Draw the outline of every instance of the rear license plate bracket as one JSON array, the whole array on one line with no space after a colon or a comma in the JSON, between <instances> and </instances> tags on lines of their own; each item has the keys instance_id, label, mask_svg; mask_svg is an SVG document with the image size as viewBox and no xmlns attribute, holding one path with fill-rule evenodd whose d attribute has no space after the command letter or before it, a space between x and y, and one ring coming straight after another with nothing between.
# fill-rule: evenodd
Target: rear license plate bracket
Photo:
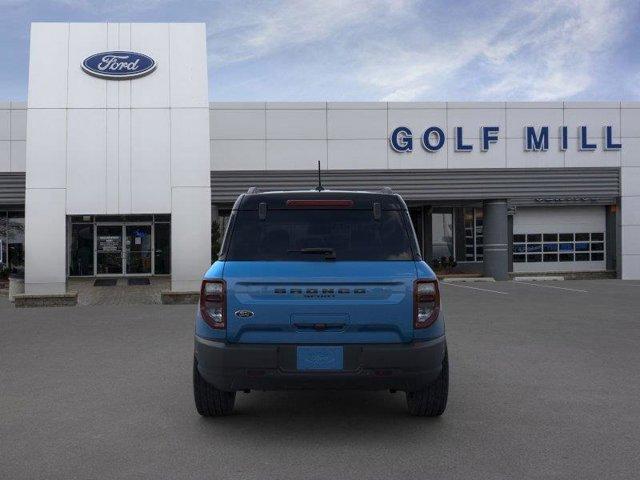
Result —
<instances>
[{"instance_id":1,"label":"rear license plate bracket","mask_svg":"<svg viewBox=\"0 0 640 480\"><path fill-rule=\"evenodd\" d=\"M297 346L297 369L300 371L336 371L343 370L343 346Z\"/></svg>"}]
</instances>

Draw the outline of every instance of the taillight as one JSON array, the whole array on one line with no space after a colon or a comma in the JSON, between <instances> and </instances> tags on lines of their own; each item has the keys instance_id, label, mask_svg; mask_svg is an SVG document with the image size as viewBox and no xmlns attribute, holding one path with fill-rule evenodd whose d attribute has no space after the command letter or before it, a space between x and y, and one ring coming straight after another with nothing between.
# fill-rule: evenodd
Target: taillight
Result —
<instances>
[{"instance_id":1,"label":"taillight","mask_svg":"<svg viewBox=\"0 0 640 480\"><path fill-rule=\"evenodd\" d=\"M414 284L414 328L426 328L432 325L438 317L440 306L440 298L438 284L436 280L417 280Z\"/></svg>"},{"instance_id":2,"label":"taillight","mask_svg":"<svg viewBox=\"0 0 640 480\"><path fill-rule=\"evenodd\" d=\"M226 328L226 283L222 280L203 280L201 287L200 300L200 310L203 320L211 327L217 329L222 329Z\"/></svg>"}]
</instances>

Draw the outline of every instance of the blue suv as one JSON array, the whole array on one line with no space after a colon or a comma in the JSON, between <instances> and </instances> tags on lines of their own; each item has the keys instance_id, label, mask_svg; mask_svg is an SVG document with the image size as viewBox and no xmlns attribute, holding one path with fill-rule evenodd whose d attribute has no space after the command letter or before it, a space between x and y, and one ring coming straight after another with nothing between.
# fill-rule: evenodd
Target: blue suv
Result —
<instances>
[{"instance_id":1,"label":"blue suv","mask_svg":"<svg viewBox=\"0 0 640 480\"><path fill-rule=\"evenodd\" d=\"M422 258L406 205L401 197L387 189L378 192L330 191L262 192L254 188L237 199L231 213L218 259L204 275L196 318L193 376L196 409L203 417L224 415L232 412L236 391L294 389L356 389L405 391L409 413L419 416L439 416L445 411L448 392L448 361L443 312L437 278Z\"/></svg>"}]
</instances>

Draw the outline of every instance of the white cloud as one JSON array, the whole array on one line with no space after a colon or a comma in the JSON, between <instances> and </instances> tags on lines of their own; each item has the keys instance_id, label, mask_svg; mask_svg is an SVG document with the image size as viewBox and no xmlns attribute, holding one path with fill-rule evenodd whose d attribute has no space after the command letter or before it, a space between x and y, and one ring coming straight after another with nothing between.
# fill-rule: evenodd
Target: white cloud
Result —
<instances>
[{"instance_id":1,"label":"white cloud","mask_svg":"<svg viewBox=\"0 0 640 480\"><path fill-rule=\"evenodd\" d=\"M350 29L369 25L401 14L406 4L413 3L408 0L356 0L348 2L340 0L325 0L318 2L296 0L281 2L263 2L242 8L227 9L215 13L214 19L209 22L208 26L211 49L210 59L217 66L255 59L280 51L324 40L330 40L332 36Z\"/></svg>"},{"instance_id":2,"label":"white cloud","mask_svg":"<svg viewBox=\"0 0 640 480\"><path fill-rule=\"evenodd\" d=\"M512 99L549 100L578 96L593 86L595 70L607 55L606 49L618 40L626 19L624 8L615 0L574 0L564 1L538 0L525 3L516 0L491 6L475 3L451 5L444 11L441 3L395 0L370 0L309 2L296 0L218 12L209 25L210 63L215 68L256 61L287 52L300 53L293 67L305 70L316 80L319 71L326 83L357 84L364 93L381 100L450 99Z\"/></svg>"},{"instance_id":3,"label":"white cloud","mask_svg":"<svg viewBox=\"0 0 640 480\"><path fill-rule=\"evenodd\" d=\"M80 11L90 11L94 13L104 14L127 12L136 12L153 10L171 3L175 3L175 0L110 0L106 1L86 0L48 0L49 5L58 5ZM18 5L23 4L25 5L34 4L33 0L0 0L0 6L4 3L11 5Z\"/></svg>"},{"instance_id":4,"label":"white cloud","mask_svg":"<svg viewBox=\"0 0 640 480\"><path fill-rule=\"evenodd\" d=\"M172 15L193 21L207 21L209 57L213 92L221 92L219 98L249 99L255 96L282 99L460 100L549 100L599 95L602 86L621 87L629 94L639 96L637 58L629 58L624 72L612 79L605 67L624 60L618 46L636 35L634 21L640 10L637 0L492 0L457 2L445 0L257 0L233 1L225 0L190 2L182 0L51 0L52 4L72 12L69 19L90 20L127 17L164 21ZM0 0L6 11L32 11L36 3L25 0ZM237 85L252 85L240 93ZM25 24L31 19L18 18Z\"/></svg>"},{"instance_id":5,"label":"white cloud","mask_svg":"<svg viewBox=\"0 0 640 480\"><path fill-rule=\"evenodd\" d=\"M578 95L588 89L593 81L593 70L605 55L607 47L617 40L624 18L624 11L613 2L606 0L576 0L569 2L540 1L531 3L524 9L506 5L500 10L506 13L487 19L484 24L469 19L460 27L467 29L467 33L448 39L440 39L425 33L424 43L430 45L427 51L413 49L396 56L387 69L380 69L381 59L373 57L363 66L360 77L362 83L379 91L383 100L412 100L442 94L456 77L462 77L460 83L473 85L475 90L471 96L481 100L523 99L536 100L560 99ZM463 99L468 92L458 92Z\"/></svg>"},{"instance_id":6,"label":"white cloud","mask_svg":"<svg viewBox=\"0 0 640 480\"><path fill-rule=\"evenodd\" d=\"M521 53L515 57L508 55L501 59L496 66L494 73L496 79L487 90L488 95L505 97L518 96L526 96L532 100L542 100L559 99L576 95L588 89L594 80L594 70L600 60L608 54L607 48L614 44L622 29L623 11L610 1L591 1L572 1L569 8L554 8L546 2L540 2L539 14L532 26L525 27L512 39L507 38L502 42L510 42L515 46L514 53Z\"/></svg>"}]
</instances>

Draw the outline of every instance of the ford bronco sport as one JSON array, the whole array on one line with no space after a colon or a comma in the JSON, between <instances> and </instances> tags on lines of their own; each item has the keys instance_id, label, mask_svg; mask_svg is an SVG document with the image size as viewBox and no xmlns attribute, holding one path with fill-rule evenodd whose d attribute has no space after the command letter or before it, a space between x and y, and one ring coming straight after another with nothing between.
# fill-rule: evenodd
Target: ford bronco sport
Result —
<instances>
[{"instance_id":1,"label":"ford bronco sport","mask_svg":"<svg viewBox=\"0 0 640 480\"><path fill-rule=\"evenodd\" d=\"M232 411L237 391L292 389L357 389L405 391L409 413L419 416L439 416L445 411L448 392L448 359L444 328L444 317L437 278L421 256L406 205L400 196L385 188L380 192L330 191L261 192L254 188L237 199L231 213L218 259L204 275L195 324L195 347L193 371L196 410L203 416L225 415Z\"/></svg>"}]
</instances>

